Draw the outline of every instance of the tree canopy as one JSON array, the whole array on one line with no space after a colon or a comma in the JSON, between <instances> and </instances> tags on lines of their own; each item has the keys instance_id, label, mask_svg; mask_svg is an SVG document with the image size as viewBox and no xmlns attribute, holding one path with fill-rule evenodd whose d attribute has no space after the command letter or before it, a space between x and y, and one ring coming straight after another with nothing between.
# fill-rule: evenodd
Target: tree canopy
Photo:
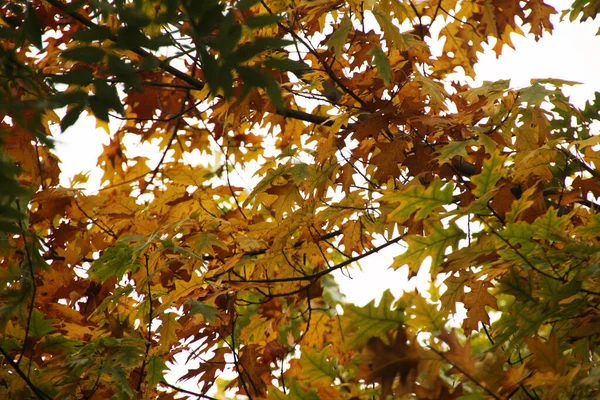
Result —
<instances>
[{"instance_id":1,"label":"tree canopy","mask_svg":"<svg viewBox=\"0 0 600 400\"><path fill-rule=\"evenodd\" d=\"M502 80L472 88L448 76L459 71L470 77L484 48L500 54L516 34L539 37L552 31L551 17L560 13L542 0L409 0L405 1L327 0L7 0L0 8L0 397L15 399L249 398L254 399L497 399L594 398L600 394L600 187L598 127L600 94L582 109L572 105L562 88L575 82L541 78L518 90ZM430 276L429 290L405 292L399 299L387 290L379 301L358 307L343 297L331 272L346 270L359 262L368 273L371 256L386 247L398 250L390 267ZM99 188L86 191L86 174L75 175L70 188L59 186L60 162L53 152L53 140L83 117L92 118L111 135L97 163L103 174ZM560 17L573 22L596 18L599 1L577 0ZM254 176L256 186L241 186L239 176ZM139 145L153 146L157 155L139 154Z\"/></svg>"}]
</instances>

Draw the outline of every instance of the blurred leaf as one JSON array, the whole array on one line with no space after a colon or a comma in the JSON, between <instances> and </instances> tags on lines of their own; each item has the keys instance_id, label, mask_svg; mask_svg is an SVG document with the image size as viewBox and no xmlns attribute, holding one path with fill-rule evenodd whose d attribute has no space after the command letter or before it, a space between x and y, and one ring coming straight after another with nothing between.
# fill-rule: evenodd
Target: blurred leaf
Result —
<instances>
[{"instance_id":1,"label":"blurred leaf","mask_svg":"<svg viewBox=\"0 0 600 400\"><path fill-rule=\"evenodd\" d=\"M87 46L83 46L79 47L76 47L66 50L61 53L61 57L74 61L78 61L90 64L98 63L104 58L105 52L103 49L97 47Z\"/></svg>"},{"instance_id":2,"label":"blurred leaf","mask_svg":"<svg viewBox=\"0 0 600 400\"><path fill-rule=\"evenodd\" d=\"M373 60L374 64L377 68L377 73L383 80L386 85L389 85L391 82L391 68L389 60L387 56L379 46L376 46L368 52L373 56Z\"/></svg>"}]
</instances>

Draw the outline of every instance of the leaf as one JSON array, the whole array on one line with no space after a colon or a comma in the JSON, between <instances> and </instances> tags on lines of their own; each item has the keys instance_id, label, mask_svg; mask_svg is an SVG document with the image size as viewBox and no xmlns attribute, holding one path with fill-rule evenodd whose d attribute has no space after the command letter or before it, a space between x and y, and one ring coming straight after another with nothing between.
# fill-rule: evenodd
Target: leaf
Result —
<instances>
[{"instance_id":1,"label":"leaf","mask_svg":"<svg viewBox=\"0 0 600 400\"><path fill-rule=\"evenodd\" d=\"M87 86L93 81L94 77L93 73L91 70L83 68L77 68L79 69L74 69L62 75L58 75L51 78L53 82L68 84L73 84L83 86Z\"/></svg>"},{"instance_id":2,"label":"leaf","mask_svg":"<svg viewBox=\"0 0 600 400\"><path fill-rule=\"evenodd\" d=\"M446 108L444 104L445 101L449 96L442 85L423 75L418 74L415 79L421 86L423 94L427 95L430 101L430 105L436 109L442 110Z\"/></svg>"},{"instance_id":3,"label":"leaf","mask_svg":"<svg viewBox=\"0 0 600 400\"><path fill-rule=\"evenodd\" d=\"M363 307L358 307L353 305L349 305L344 308L345 332L347 339L345 346L350 349L354 349L363 345L372 337L378 337L399 326L406 320L406 316L403 310L396 308L393 304L395 300L390 291L385 291L378 305L375 305L375 299Z\"/></svg>"},{"instance_id":4,"label":"leaf","mask_svg":"<svg viewBox=\"0 0 600 400\"><path fill-rule=\"evenodd\" d=\"M217 310L213 306L193 299L188 299L185 304L191 305L190 313L188 314L192 315L201 314L204 318L206 320L210 322L214 322L218 314Z\"/></svg>"},{"instance_id":5,"label":"leaf","mask_svg":"<svg viewBox=\"0 0 600 400\"><path fill-rule=\"evenodd\" d=\"M215 255L215 248L219 248L221 249L228 250L228 247L214 234L205 232L201 232L194 236L195 242L195 249L198 254L206 254Z\"/></svg>"},{"instance_id":6,"label":"leaf","mask_svg":"<svg viewBox=\"0 0 600 400\"><path fill-rule=\"evenodd\" d=\"M99 63L103 59L105 55L105 51L99 47L87 46L79 46L66 50L60 54L61 57L70 60L83 62L88 64L92 64Z\"/></svg>"},{"instance_id":7,"label":"leaf","mask_svg":"<svg viewBox=\"0 0 600 400\"><path fill-rule=\"evenodd\" d=\"M448 315L448 310L443 303L440 305L433 303L427 301L424 297L417 293L413 295L407 296L407 299L402 298L401 301L406 301L411 307L406 309L406 313L412 317L406 320L406 325L407 325L412 327L419 331L423 330L428 332L435 331L441 331L445 325L445 321Z\"/></svg>"},{"instance_id":8,"label":"leaf","mask_svg":"<svg viewBox=\"0 0 600 400\"><path fill-rule=\"evenodd\" d=\"M74 40L90 43L96 41L103 41L107 39L111 36L111 32L109 28L105 26L91 26L87 29L81 29L76 31L71 34L71 38Z\"/></svg>"},{"instance_id":9,"label":"leaf","mask_svg":"<svg viewBox=\"0 0 600 400\"><path fill-rule=\"evenodd\" d=\"M542 371L548 371L560 375L564 373L566 366L566 361L559 349L558 339L555 333L553 332L548 339L544 342L536 338L526 338L525 341L531 353L533 354L534 358L533 362L536 368Z\"/></svg>"},{"instance_id":10,"label":"leaf","mask_svg":"<svg viewBox=\"0 0 600 400\"><path fill-rule=\"evenodd\" d=\"M282 71L290 71L294 72L309 69L308 65L300 61L292 60L285 58L284 59L278 58L269 58L263 62L264 65L270 68L276 69Z\"/></svg>"},{"instance_id":11,"label":"leaf","mask_svg":"<svg viewBox=\"0 0 600 400\"><path fill-rule=\"evenodd\" d=\"M406 190L396 192L382 199L391 203L399 203L401 204L388 214L388 219L392 221L403 222L414 213L414 218L418 220L431 216L434 210L438 208L452 203L454 188L452 184L444 184L441 180L436 179L426 188L420 185L408 185Z\"/></svg>"},{"instance_id":12,"label":"leaf","mask_svg":"<svg viewBox=\"0 0 600 400\"><path fill-rule=\"evenodd\" d=\"M249 9L254 5L260 1L258 0L241 0L236 3L236 7L241 10L245 10Z\"/></svg>"},{"instance_id":13,"label":"leaf","mask_svg":"<svg viewBox=\"0 0 600 400\"><path fill-rule=\"evenodd\" d=\"M173 345L178 342L177 330L181 329L181 326L177 319L178 319L178 314L171 312L161 314L158 319L161 321L161 324L157 331L160 336L160 339L158 348L161 353L167 353Z\"/></svg>"},{"instance_id":14,"label":"leaf","mask_svg":"<svg viewBox=\"0 0 600 400\"><path fill-rule=\"evenodd\" d=\"M253 28L261 28L266 26L273 25L278 23L282 20L281 16L273 14L264 14L262 15L256 15L245 19L244 22L248 27Z\"/></svg>"},{"instance_id":15,"label":"leaf","mask_svg":"<svg viewBox=\"0 0 600 400\"><path fill-rule=\"evenodd\" d=\"M472 139L469 139L464 141L454 141L447 144L436 151L438 155L435 159L441 164L449 162L454 158L457 157L467 158L467 147L476 145L476 141Z\"/></svg>"},{"instance_id":16,"label":"leaf","mask_svg":"<svg viewBox=\"0 0 600 400\"><path fill-rule=\"evenodd\" d=\"M463 373L471 377L475 376L477 372L477 367L472 355L472 350L471 343L467 340L464 346L460 344L454 330L449 333L444 331L439 337L448 345L450 349L442 354L442 357L450 362L452 366L457 367L449 372Z\"/></svg>"},{"instance_id":17,"label":"leaf","mask_svg":"<svg viewBox=\"0 0 600 400\"><path fill-rule=\"evenodd\" d=\"M43 337L48 334L56 330L57 329L52 326L55 320L49 320L45 319L43 314L37 309L32 310L31 317L29 325L29 334L33 337Z\"/></svg>"},{"instance_id":18,"label":"leaf","mask_svg":"<svg viewBox=\"0 0 600 400\"><path fill-rule=\"evenodd\" d=\"M120 280L127 271L136 272L140 266L135 259L133 248L122 242L117 242L117 244L113 247L106 249L100 257L94 261L88 272L89 272L90 276L103 282L113 276Z\"/></svg>"},{"instance_id":19,"label":"leaf","mask_svg":"<svg viewBox=\"0 0 600 400\"><path fill-rule=\"evenodd\" d=\"M303 373L305 377L315 384L322 385L330 385L337 377L336 361L328 357L329 352L328 348L324 348L319 351L308 351L302 354L300 358L300 363L303 369Z\"/></svg>"},{"instance_id":20,"label":"leaf","mask_svg":"<svg viewBox=\"0 0 600 400\"><path fill-rule=\"evenodd\" d=\"M373 62L377 69L377 73L383 80L386 86L390 84L392 79L390 62L387 56L379 46L374 46L369 52L373 57Z\"/></svg>"},{"instance_id":21,"label":"leaf","mask_svg":"<svg viewBox=\"0 0 600 400\"><path fill-rule=\"evenodd\" d=\"M28 40L36 47L40 50L43 50L42 35L42 25L40 20L36 12L31 3L27 3L27 7L26 16L22 29L22 31L27 40Z\"/></svg>"},{"instance_id":22,"label":"leaf","mask_svg":"<svg viewBox=\"0 0 600 400\"><path fill-rule=\"evenodd\" d=\"M70 107L67 112L65 116L61 121L61 132L65 132L68 128L74 125L78 120L81 114L84 110L84 107L81 105L75 105L77 106Z\"/></svg>"},{"instance_id":23,"label":"leaf","mask_svg":"<svg viewBox=\"0 0 600 400\"><path fill-rule=\"evenodd\" d=\"M289 165L277 167L277 169L269 170L263 179L257 184L244 202L244 206L248 205L251 200L259 193L264 191L271 186L272 183L285 175L289 174L297 181L306 178L308 174L305 164L296 164L291 166Z\"/></svg>"},{"instance_id":24,"label":"leaf","mask_svg":"<svg viewBox=\"0 0 600 400\"><path fill-rule=\"evenodd\" d=\"M163 362L159 356L152 356L147 363L147 371L146 375L145 380L148 385L152 387L163 380L164 371L168 369L164 362Z\"/></svg>"},{"instance_id":25,"label":"leaf","mask_svg":"<svg viewBox=\"0 0 600 400\"><path fill-rule=\"evenodd\" d=\"M114 86L110 86L105 82L97 79L94 83L96 96L94 97L103 103L106 107L111 108L123 115L124 115L124 107L115 87Z\"/></svg>"},{"instance_id":26,"label":"leaf","mask_svg":"<svg viewBox=\"0 0 600 400\"><path fill-rule=\"evenodd\" d=\"M326 44L329 49L332 50L337 58L341 57L342 52L344 47L346 43L347 38L352 27L352 23L348 15L344 15L337 29L333 33L327 41Z\"/></svg>"},{"instance_id":27,"label":"leaf","mask_svg":"<svg viewBox=\"0 0 600 400\"><path fill-rule=\"evenodd\" d=\"M394 267L397 268L407 264L414 274L418 273L422 264L427 257L431 257L431 270L435 275L444 260L446 251L448 247L456 248L460 239L464 238L464 232L459 228L453 224L446 228L441 223L427 222L425 231L429 233L424 236L416 235L407 236L405 239L409 247L406 252L396 257L394 261Z\"/></svg>"},{"instance_id":28,"label":"leaf","mask_svg":"<svg viewBox=\"0 0 600 400\"><path fill-rule=\"evenodd\" d=\"M284 104L283 98L280 87L275 79L269 75L265 75L265 82L266 80L265 88L270 100L277 110L281 110L283 108Z\"/></svg>"},{"instance_id":29,"label":"leaf","mask_svg":"<svg viewBox=\"0 0 600 400\"><path fill-rule=\"evenodd\" d=\"M469 335L473 331L479 331L479 322L480 322L486 325L490 325L490 319L485 307L490 307L494 309L498 309L497 301L495 297L488 292L488 288L492 288L494 286L490 283L485 281L477 281L469 284L470 292L466 293L463 298L463 302L467 311L467 317L463 322L463 329L465 330L465 334Z\"/></svg>"},{"instance_id":30,"label":"leaf","mask_svg":"<svg viewBox=\"0 0 600 400\"><path fill-rule=\"evenodd\" d=\"M471 180L476 186L472 194L478 197L482 197L491 191L503 174L501 170L504 164L504 159L495 152L493 152L490 158L484 161L481 173L472 177Z\"/></svg>"}]
</instances>

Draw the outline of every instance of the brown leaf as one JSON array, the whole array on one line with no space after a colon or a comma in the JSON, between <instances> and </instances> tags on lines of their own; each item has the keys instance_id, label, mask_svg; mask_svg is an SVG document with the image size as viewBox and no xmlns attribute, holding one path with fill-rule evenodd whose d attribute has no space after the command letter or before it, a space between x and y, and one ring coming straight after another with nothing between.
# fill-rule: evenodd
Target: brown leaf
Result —
<instances>
[{"instance_id":1,"label":"brown leaf","mask_svg":"<svg viewBox=\"0 0 600 400\"><path fill-rule=\"evenodd\" d=\"M533 354L534 358L530 363L532 367L540 371L549 372L560 375L565 372L566 365L566 360L559 348L558 339L554 331L544 343L539 338L526 338L525 340L530 351Z\"/></svg>"},{"instance_id":2,"label":"brown leaf","mask_svg":"<svg viewBox=\"0 0 600 400\"><path fill-rule=\"evenodd\" d=\"M463 328L467 335L474 331L479 331L479 321L489 326L490 322L489 316L485 308L487 306L498 310L497 299L487 291L494 286L491 283L486 281L475 281L467 285L471 288L471 291L465 294L463 298L464 305L467 310L467 317L463 323Z\"/></svg>"},{"instance_id":3,"label":"brown leaf","mask_svg":"<svg viewBox=\"0 0 600 400\"><path fill-rule=\"evenodd\" d=\"M396 178L400 176L400 170L398 165L402 163L406 158L405 151L407 146L405 141L395 140L389 143L376 144L376 147L381 151L372 157L371 161L377 168L373 176L380 182L385 182L392 177Z\"/></svg>"},{"instance_id":4,"label":"brown leaf","mask_svg":"<svg viewBox=\"0 0 600 400\"><path fill-rule=\"evenodd\" d=\"M419 354L415 346L414 339L410 344L404 327L400 327L397 332L393 343L390 345L385 344L381 338L377 337L370 338L364 350L364 358L369 364L370 370L367 381L374 382L381 384L381 398L384 399L389 395L393 394L394 390L394 383L396 376L400 376L400 382L404 385L408 386L407 390L410 391L414 384L413 379L415 378L419 362Z\"/></svg>"},{"instance_id":5,"label":"brown leaf","mask_svg":"<svg viewBox=\"0 0 600 400\"><path fill-rule=\"evenodd\" d=\"M440 337L450 348L447 352L441 353L442 357L451 363L455 367L449 372L461 373L471 377L475 376L477 369L476 361L473 358L471 345L468 339L464 346L460 344L456 335L455 331L448 332L444 330L440 336Z\"/></svg>"}]
</instances>

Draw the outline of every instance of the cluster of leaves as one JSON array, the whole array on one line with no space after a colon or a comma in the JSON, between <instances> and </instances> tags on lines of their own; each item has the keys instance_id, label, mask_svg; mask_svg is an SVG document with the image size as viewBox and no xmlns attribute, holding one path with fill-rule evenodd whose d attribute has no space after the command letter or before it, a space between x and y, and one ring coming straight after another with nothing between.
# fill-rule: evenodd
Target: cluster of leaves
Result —
<instances>
[{"instance_id":1,"label":"cluster of leaves","mask_svg":"<svg viewBox=\"0 0 600 400\"><path fill-rule=\"evenodd\" d=\"M517 91L501 80L473 89L446 78L459 70L473 77L478 52L491 43L498 55L514 34L540 35L553 29L549 18L558 12L541 0L312 1L308 0L97 0L91 1L9 0L0 5L0 235L0 394L2 398L77 399L181 398L356 399L379 398L595 398L600 392L600 291L599 140L591 131L599 116L600 98L578 110L561 91L567 81L537 80ZM387 247L399 249L390 269L408 268L411 276L428 271L432 284L427 292L410 292L396 299L387 291L381 300L361 307L345 302L331 274L361 261L367 271L370 256ZM76 123L81 114L92 115L111 135L97 163L102 172L101 187L93 192L59 186L60 164L52 152L52 136ZM571 20L595 18L598 2L578 0L568 12ZM242 177L254 173L258 183L252 190L231 184L240 170ZM131 142L155 145L160 155L150 159L131 148ZM432 54L428 42L443 40L442 54ZM73 183L85 184L83 174Z\"/></svg>"}]
</instances>

